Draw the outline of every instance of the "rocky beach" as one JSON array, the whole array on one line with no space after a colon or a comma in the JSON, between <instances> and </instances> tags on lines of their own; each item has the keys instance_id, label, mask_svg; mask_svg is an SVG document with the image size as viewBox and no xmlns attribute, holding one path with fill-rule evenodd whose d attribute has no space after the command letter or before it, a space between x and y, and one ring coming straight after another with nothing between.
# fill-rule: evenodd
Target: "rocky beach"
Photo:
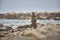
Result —
<instances>
[{"instance_id":1,"label":"rocky beach","mask_svg":"<svg viewBox=\"0 0 60 40\"><path fill-rule=\"evenodd\" d=\"M30 28L29 25L24 26L20 26L13 30L12 28L8 28L11 30L8 30L7 26L6 28L4 27L0 27L0 40L60 40L59 36L60 38L60 24L45 24L47 25L43 24L36 24L39 25L36 29L32 28L34 27ZM28 26L28 27L27 28L27 26ZM1 29L2 28L4 29Z\"/></svg>"},{"instance_id":2,"label":"rocky beach","mask_svg":"<svg viewBox=\"0 0 60 40\"><path fill-rule=\"evenodd\" d=\"M13 12L12 13L0 14L0 40L60 40L60 12L39 12L25 13L27 14L23 13L18 13L18 14Z\"/></svg>"}]
</instances>

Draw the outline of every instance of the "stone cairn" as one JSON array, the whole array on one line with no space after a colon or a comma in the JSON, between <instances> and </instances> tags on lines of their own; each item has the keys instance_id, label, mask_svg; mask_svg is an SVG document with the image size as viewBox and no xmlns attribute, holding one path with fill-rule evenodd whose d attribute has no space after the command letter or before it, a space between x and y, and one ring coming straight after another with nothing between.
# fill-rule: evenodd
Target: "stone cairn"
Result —
<instances>
[{"instance_id":1,"label":"stone cairn","mask_svg":"<svg viewBox=\"0 0 60 40\"><path fill-rule=\"evenodd\" d=\"M34 12L32 12L31 22L32 24L30 25L34 28L37 28L36 20L36 16Z\"/></svg>"}]
</instances>

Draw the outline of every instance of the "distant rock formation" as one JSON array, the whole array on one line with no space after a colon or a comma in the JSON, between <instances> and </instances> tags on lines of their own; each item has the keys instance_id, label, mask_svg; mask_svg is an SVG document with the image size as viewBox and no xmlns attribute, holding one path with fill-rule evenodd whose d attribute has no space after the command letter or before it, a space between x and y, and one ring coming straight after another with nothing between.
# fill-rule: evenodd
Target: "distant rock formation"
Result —
<instances>
[{"instance_id":1,"label":"distant rock formation","mask_svg":"<svg viewBox=\"0 0 60 40\"><path fill-rule=\"evenodd\" d=\"M5 18L10 19L15 19L16 17L16 13L12 13L14 12L10 13L6 13L5 15Z\"/></svg>"},{"instance_id":2,"label":"distant rock formation","mask_svg":"<svg viewBox=\"0 0 60 40\"><path fill-rule=\"evenodd\" d=\"M0 14L0 18L4 18L4 14Z\"/></svg>"},{"instance_id":3,"label":"distant rock formation","mask_svg":"<svg viewBox=\"0 0 60 40\"><path fill-rule=\"evenodd\" d=\"M60 20L60 12L42 12L44 13L40 12L37 14L37 19L49 19Z\"/></svg>"},{"instance_id":4,"label":"distant rock formation","mask_svg":"<svg viewBox=\"0 0 60 40\"><path fill-rule=\"evenodd\" d=\"M0 19L5 19L3 18L8 19L31 19L32 15L32 13L16 13L12 12L10 13L0 14ZM33 12L37 15L36 18L39 19L49 19L60 20L60 12Z\"/></svg>"}]
</instances>

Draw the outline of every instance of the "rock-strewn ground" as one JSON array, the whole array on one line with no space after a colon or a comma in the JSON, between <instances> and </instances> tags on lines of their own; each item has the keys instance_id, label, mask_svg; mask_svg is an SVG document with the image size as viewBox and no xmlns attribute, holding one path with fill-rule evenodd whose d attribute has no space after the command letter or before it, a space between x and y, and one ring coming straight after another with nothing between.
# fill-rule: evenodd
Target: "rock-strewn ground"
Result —
<instances>
[{"instance_id":1,"label":"rock-strewn ground","mask_svg":"<svg viewBox=\"0 0 60 40\"><path fill-rule=\"evenodd\" d=\"M48 24L41 26L41 24L39 24L40 26L35 29L33 28L29 28L25 29L22 31L18 31L12 32L6 35L9 35L5 37L3 37L1 38L0 36L0 40L60 40L60 25L58 24L59 25L53 24Z\"/></svg>"}]
</instances>

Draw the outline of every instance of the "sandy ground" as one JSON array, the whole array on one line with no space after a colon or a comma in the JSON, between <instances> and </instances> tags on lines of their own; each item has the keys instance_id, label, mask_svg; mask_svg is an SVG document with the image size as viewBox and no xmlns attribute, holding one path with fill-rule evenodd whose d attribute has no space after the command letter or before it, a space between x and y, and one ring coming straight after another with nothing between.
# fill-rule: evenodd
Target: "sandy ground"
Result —
<instances>
[{"instance_id":1,"label":"sandy ground","mask_svg":"<svg viewBox=\"0 0 60 40\"><path fill-rule=\"evenodd\" d=\"M13 33L11 33L11 35L10 33L8 37L4 37L0 40L36 40L32 37L28 37L22 36L20 34L16 35Z\"/></svg>"},{"instance_id":2,"label":"sandy ground","mask_svg":"<svg viewBox=\"0 0 60 40\"><path fill-rule=\"evenodd\" d=\"M0 36L0 40L60 40L60 25L59 25L47 24L49 25L45 25L41 27L40 28L41 25L35 29L34 28L26 30L28 29L25 29L25 31L18 31L11 33L8 34L8 36L4 37L1 38Z\"/></svg>"}]
</instances>

